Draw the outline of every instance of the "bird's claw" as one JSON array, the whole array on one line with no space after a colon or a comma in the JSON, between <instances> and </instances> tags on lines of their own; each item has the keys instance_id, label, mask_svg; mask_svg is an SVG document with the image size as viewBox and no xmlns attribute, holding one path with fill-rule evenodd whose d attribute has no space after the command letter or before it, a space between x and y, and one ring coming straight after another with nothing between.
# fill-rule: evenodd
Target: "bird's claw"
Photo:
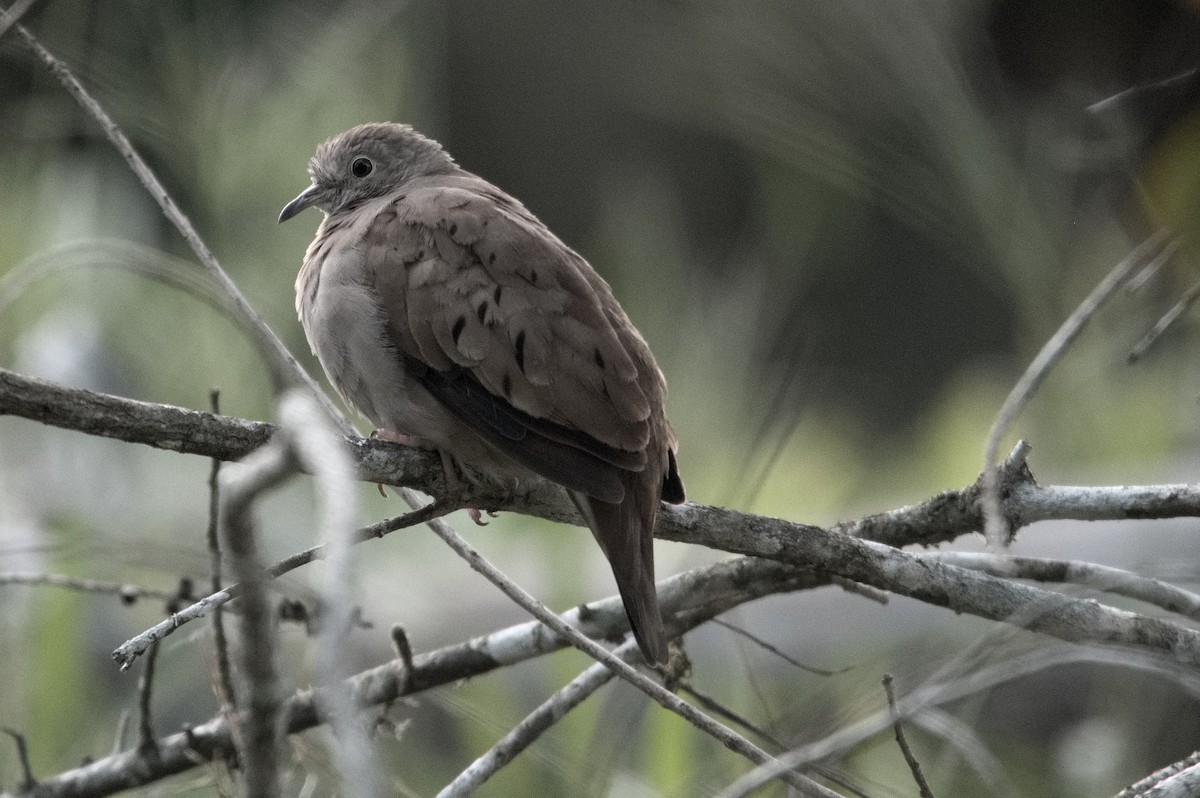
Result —
<instances>
[{"instance_id":1,"label":"bird's claw","mask_svg":"<svg viewBox=\"0 0 1200 798\"><path fill-rule=\"evenodd\" d=\"M482 519L483 512L478 508L467 508L467 514L476 525L481 526L487 526L488 522ZM488 509L486 512L489 517L498 517L498 513Z\"/></svg>"}]
</instances>

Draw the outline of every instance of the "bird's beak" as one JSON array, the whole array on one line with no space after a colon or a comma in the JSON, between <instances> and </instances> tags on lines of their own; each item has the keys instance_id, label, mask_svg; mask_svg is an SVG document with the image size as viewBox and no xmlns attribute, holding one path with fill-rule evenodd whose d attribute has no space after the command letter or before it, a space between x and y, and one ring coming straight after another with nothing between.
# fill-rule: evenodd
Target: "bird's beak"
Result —
<instances>
[{"instance_id":1,"label":"bird's beak","mask_svg":"<svg viewBox=\"0 0 1200 798\"><path fill-rule=\"evenodd\" d=\"M315 181L307 188L285 206L282 210L279 217L279 223L282 223L292 218L305 209L311 206L316 202L321 190Z\"/></svg>"}]
</instances>

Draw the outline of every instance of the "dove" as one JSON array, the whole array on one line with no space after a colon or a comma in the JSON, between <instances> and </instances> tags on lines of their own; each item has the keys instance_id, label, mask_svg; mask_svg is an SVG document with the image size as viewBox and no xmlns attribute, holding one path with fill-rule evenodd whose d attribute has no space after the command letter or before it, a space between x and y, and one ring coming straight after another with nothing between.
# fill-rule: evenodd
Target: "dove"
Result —
<instances>
[{"instance_id":1,"label":"dove","mask_svg":"<svg viewBox=\"0 0 1200 798\"><path fill-rule=\"evenodd\" d=\"M312 184L282 209L280 223L313 206L325 213L296 280L296 308L309 343L334 388L387 438L438 451L452 485L460 474L518 481L534 473L564 487L609 561L635 639L649 664L667 663L667 639L655 588L653 530L660 502L683 503L685 495L676 460L677 440L664 412L666 381L647 344L598 273L510 194L459 166L440 144L402 123L376 123L357 126L320 144L308 165Z\"/></svg>"}]
</instances>

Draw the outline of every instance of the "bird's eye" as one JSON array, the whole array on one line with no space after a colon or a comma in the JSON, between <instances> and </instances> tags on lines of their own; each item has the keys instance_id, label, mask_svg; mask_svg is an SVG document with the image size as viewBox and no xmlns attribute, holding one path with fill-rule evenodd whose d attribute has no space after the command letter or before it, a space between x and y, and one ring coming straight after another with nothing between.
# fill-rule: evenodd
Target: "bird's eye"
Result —
<instances>
[{"instance_id":1,"label":"bird's eye","mask_svg":"<svg viewBox=\"0 0 1200 798\"><path fill-rule=\"evenodd\" d=\"M360 157L353 160L351 167L351 171L354 176L358 178L363 178L370 174L373 169L373 163L367 157Z\"/></svg>"}]
</instances>

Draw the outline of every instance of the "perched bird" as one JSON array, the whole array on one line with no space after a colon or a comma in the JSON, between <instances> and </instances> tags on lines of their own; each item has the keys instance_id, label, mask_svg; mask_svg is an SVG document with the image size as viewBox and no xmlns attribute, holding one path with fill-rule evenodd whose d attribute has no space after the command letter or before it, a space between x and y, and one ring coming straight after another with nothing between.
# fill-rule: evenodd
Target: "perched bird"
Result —
<instances>
[{"instance_id":1,"label":"perched bird","mask_svg":"<svg viewBox=\"0 0 1200 798\"><path fill-rule=\"evenodd\" d=\"M485 180L459 167L437 142L400 123L359 125L320 144L308 167L313 183L281 210L281 223L313 205L326 213L296 280L296 307L310 345L338 392L392 439L440 451L450 480L456 468L516 480L533 472L565 487L609 560L636 640L649 663L666 663L667 642L654 584L653 529L660 500L683 503L684 489L675 463L676 438L664 414L665 381L646 343L614 297L607 283L517 200Z\"/></svg>"}]
</instances>

